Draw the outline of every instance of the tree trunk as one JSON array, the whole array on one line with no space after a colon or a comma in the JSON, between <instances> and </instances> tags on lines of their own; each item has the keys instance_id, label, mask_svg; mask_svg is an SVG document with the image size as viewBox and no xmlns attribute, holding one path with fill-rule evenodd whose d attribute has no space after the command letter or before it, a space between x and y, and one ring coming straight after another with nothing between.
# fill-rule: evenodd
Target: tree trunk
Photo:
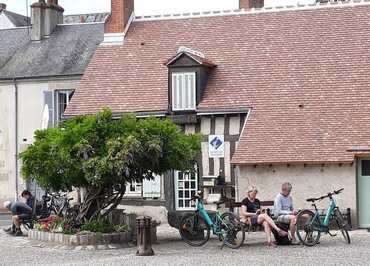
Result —
<instances>
[{"instance_id":1,"label":"tree trunk","mask_svg":"<svg viewBox=\"0 0 370 266\"><path fill-rule=\"evenodd\" d=\"M86 192L84 196L80 207L79 214L77 218L79 224L83 224L85 222L100 216L106 216L114 209L119 205L125 192L125 185L121 185L119 190L115 190L111 187L106 188L102 187L87 187Z\"/></svg>"}]
</instances>

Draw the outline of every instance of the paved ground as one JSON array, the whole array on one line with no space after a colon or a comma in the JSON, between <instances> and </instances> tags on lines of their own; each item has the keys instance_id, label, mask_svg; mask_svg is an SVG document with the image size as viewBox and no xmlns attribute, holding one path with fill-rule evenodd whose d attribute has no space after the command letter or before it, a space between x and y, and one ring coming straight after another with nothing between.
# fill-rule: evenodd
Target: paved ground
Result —
<instances>
[{"instance_id":1,"label":"paved ground","mask_svg":"<svg viewBox=\"0 0 370 266\"><path fill-rule=\"evenodd\" d=\"M307 265L369 265L370 257L370 233L363 231L356 231L351 233L353 244L349 245L345 244L339 236L332 238L325 235L321 240L321 244L316 247L310 248L299 246L268 248L263 245L264 238L262 233L252 233L247 236L247 243L237 251L226 248L220 250L218 241L214 239L201 248L190 247L181 241L177 231L163 224L158 231L159 243L153 246L156 255L152 257L135 257L136 247L112 250L87 250L83 251L73 250L62 250L53 246L28 241L27 238L14 238L0 231L0 265L117 265L172 265L239 265Z\"/></svg>"}]
</instances>

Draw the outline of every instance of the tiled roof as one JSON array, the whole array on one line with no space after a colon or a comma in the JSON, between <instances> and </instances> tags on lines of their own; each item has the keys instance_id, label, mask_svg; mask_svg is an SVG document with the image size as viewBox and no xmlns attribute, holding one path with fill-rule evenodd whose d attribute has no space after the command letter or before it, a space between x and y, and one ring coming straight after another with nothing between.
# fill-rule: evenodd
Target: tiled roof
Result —
<instances>
[{"instance_id":1,"label":"tiled roof","mask_svg":"<svg viewBox=\"0 0 370 266\"><path fill-rule=\"evenodd\" d=\"M16 13L5 10L2 11L12 23L15 26L13 27L17 27L28 26L30 23L30 18L27 17Z\"/></svg>"},{"instance_id":2,"label":"tiled roof","mask_svg":"<svg viewBox=\"0 0 370 266\"><path fill-rule=\"evenodd\" d=\"M59 25L48 39L36 42L30 40L28 28L17 28L4 30L0 30L0 79L29 78L68 75L82 75L92 56L99 43L103 40L104 32L104 23L98 24Z\"/></svg>"},{"instance_id":3,"label":"tiled roof","mask_svg":"<svg viewBox=\"0 0 370 266\"><path fill-rule=\"evenodd\" d=\"M122 46L102 46L98 48L67 110L68 115L93 113L108 105L114 112L163 111L167 110L167 68L163 63L174 55L181 45L201 52L217 66L212 73L198 109L251 107L252 111L233 159L233 163L244 164L295 162L351 162L354 154L346 151L355 146L370 146L370 80L368 74L370 70L370 5L355 6L345 5L338 7L272 12L252 12L247 14L133 22Z\"/></svg>"}]
</instances>

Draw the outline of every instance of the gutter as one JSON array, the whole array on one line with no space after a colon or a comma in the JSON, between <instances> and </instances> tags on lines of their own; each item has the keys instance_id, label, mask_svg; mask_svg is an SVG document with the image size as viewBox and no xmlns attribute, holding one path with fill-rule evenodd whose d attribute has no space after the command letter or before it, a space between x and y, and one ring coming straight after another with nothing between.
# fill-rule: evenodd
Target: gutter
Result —
<instances>
[{"instance_id":1,"label":"gutter","mask_svg":"<svg viewBox=\"0 0 370 266\"><path fill-rule=\"evenodd\" d=\"M14 107L15 111L15 156L14 154L15 162L15 194L16 192L15 197L16 202L18 199L19 185L18 178L19 180L18 167L18 142L18 86L15 78L13 79L14 89L14 97L15 103Z\"/></svg>"}]
</instances>

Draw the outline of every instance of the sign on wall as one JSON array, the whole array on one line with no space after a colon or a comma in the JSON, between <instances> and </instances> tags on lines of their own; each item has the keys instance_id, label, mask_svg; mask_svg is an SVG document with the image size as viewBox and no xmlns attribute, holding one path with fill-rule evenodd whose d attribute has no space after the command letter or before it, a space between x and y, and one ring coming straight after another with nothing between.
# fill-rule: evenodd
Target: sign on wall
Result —
<instances>
[{"instance_id":1,"label":"sign on wall","mask_svg":"<svg viewBox=\"0 0 370 266\"><path fill-rule=\"evenodd\" d=\"M212 158L223 158L224 156L224 135L209 135L208 145L209 147L209 157Z\"/></svg>"}]
</instances>

